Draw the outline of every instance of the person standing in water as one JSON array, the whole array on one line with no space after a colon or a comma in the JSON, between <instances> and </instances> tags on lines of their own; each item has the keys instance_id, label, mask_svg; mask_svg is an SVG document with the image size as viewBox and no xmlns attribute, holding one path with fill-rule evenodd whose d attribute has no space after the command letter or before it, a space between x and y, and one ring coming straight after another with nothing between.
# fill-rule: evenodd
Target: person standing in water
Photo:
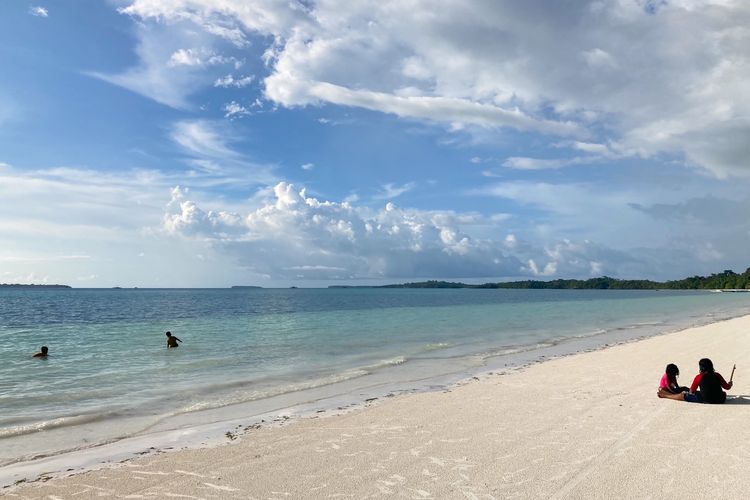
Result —
<instances>
[{"instance_id":1,"label":"person standing in water","mask_svg":"<svg viewBox=\"0 0 750 500\"><path fill-rule=\"evenodd\" d=\"M182 342L180 339L175 336L172 335L171 332L167 331L166 333L167 341L167 348L177 348L178 346L178 342Z\"/></svg>"},{"instance_id":2,"label":"person standing in water","mask_svg":"<svg viewBox=\"0 0 750 500\"><path fill-rule=\"evenodd\" d=\"M31 357L38 358L47 358L48 356L48 347L46 346L42 346L40 350L41 351L36 353Z\"/></svg>"}]
</instances>

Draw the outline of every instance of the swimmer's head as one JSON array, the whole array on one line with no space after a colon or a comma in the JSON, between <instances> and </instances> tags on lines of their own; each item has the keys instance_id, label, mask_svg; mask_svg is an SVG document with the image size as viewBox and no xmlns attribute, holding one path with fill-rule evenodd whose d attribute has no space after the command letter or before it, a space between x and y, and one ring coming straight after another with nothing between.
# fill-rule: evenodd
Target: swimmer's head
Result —
<instances>
[{"instance_id":1,"label":"swimmer's head","mask_svg":"<svg viewBox=\"0 0 750 500\"><path fill-rule=\"evenodd\" d=\"M167 337L171 337L171 332L169 331L167 331L166 334Z\"/></svg>"},{"instance_id":2,"label":"swimmer's head","mask_svg":"<svg viewBox=\"0 0 750 500\"><path fill-rule=\"evenodd\" d=\"M41 353L45 355L49 354L48 353L48 347L46 346L42 346L41 349Z\"/></svg>"}]
</instances>

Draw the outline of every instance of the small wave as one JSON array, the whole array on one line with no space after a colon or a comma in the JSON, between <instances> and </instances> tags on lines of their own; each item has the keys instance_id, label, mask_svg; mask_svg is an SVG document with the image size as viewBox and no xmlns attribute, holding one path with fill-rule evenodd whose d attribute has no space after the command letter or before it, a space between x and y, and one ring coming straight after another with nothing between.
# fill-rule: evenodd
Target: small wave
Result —
<instances>
[{"instance_id":1,"label":"small wave","mask_svg":"<svg viewBox=\"0 0 750 500\"><path fill-rule=\"evenodd\" d=\"M250 402L290 393L314 389L366 376L377 370L406 363L407 358L402 356L385 359L366 366L353 368L340 372L300 382L296 382L260 390L253 390L249 392L238 392L215 399L201 401L190 405L175 413L178 414L225 407L231 405ZM235 384L238 388L240 383Z\"/></svg>"},{"instance_id":2,"label":"small wave","mask_svg":"<svg viewBox=\"0 0 750 500\"><path fill-rule=\"evenodd\" d=\"M71 427L79 425L87 424L112 418L119 413L110 411L109 412L95 413L62 417L19 425L12 426L4 428L0 428L0 439L15 437L64 427Z\"/></svg>"},{"instance_id":3,"label":"small wave","mask_svg":"<svg viewBox=\"0 0 750 500\"><path fill-rule=\"evenodd\" d=\"M637 326L656 326L665 324L665 322L663 321L653 320L655 321L649 321L633 323Z\"/></svg>"},{"instance_id":4,"label":"small wave","mask_svg":"<svg viewBox=\"0 0 750 500\"><path fill-rule=\"evenodd\" d=\"M407 358L403 356L398 356L396 357L382 360L370 365L361 368L359 369L364 370L370 372L378 369L385 368L391 366L396 366L405 363L407 360Z\"/></svg>"},{"instance_id":5,"label":"small wave","mask_svg":"<svg viewBox=\"0 0 750 500\"><path fill-rule=\"evenodd\" d=\"M436 343L432 343L425 345L423 349L426 351L430 351L446 349L450 347L452 347L453 344L445 342L438 342Z\"/></svg>"},{"instance_id":6,"label":"small wave","mask_svg":"<svg viewBox=\"0 0 750 500\"><path fill-rule=\"evenodd\" d=\"M236 404L250 402L290 393L313 389L357 378L368 375L370 372L364 369L353 369L339 373L302 382L292 383L263 390L255 390L248 392L237 393L216 399L201 401L190 405L174 413L176 414L189 413L197 411L220 408Z\"/></svg>"},{"instance_id":7,"label":"small wave","mask_svg":"<svg viewBox=\"0 0 750 500\"><path fill-rule=\"evenodd\" d=\"M589 331L567 337L563 337L560 339L569 338L585 338L604 334L617 329L608 330L610 329L597 329L595 330Z\"/></svg>"}]
</instances>

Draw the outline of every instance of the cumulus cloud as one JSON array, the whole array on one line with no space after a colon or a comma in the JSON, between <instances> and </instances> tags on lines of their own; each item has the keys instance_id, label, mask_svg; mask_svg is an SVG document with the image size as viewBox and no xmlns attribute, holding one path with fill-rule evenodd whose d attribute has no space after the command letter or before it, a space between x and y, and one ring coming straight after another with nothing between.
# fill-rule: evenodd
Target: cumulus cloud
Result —
<instances>
[{"instance_id":1,"label":"cumulus cloud","mask_svg":"<svg viewBox=\"0 0 750 500\"><path fill-rule=\"evenodd\" d=\"M198 207L194 202L185 199L185 190L177 185L172 191L172 197L167 207L172 212L164 217L164 227L168 233L180 233L192 235L211 234L213 238L223 239L242 231L242 221L239 215L225 211L215 212L211 211L205 212Z\"/></svg>"},{"instance_id":2,"label":"cumulus cloud","mask_svg":"<svg viewBox=\"0 0 750 500\"><path fill-rule=\"evenodd\" d=\"M180 49L172 54L167 62L167 66L173 67L176 66L199 66L203 64L201 58L191 49Z\"/></svg>"},{"instance_id":3,"label":"cumulus cloud","mask_svg":"<svg viewBox=\"0 0 750 500\"><path fill-rule=\"evenodd\" d=\"M442 4L438 11L431 2L346 2L341 0L276 2L269 0L134 0L122 11L146 21L167 23L190 22L228 40L227 30L260 35L270 40L264 58L270 72L264 80L266 97L283 106L298 106L329 103L395 114L400 117L445 123L455 130L464 127L505 127L576 139L581 145L612 142L619 145L620 154L632 156L672 155L722 176L747 173L750 97L746 82L750 76L750 33L745 28L750 20L750 5L740 0L693 0L689 2L583 1L565 5L538 0L524 2L475 0Z\"/></svg>"},{"instance_id":4,"label":"cumulus cloud","mask_svg":"<svg viewBox=\"0 0 750 500\"><path fill-rule=\"evenodd\" d=\"M366 278L392 281L435 278L487 280L600 276L674 278L693 273L710 273L725 268L744 269L750 237L745 215L750 207L739 189L734 198L703 197L670 199L666 192L600 192L594 184L561 185L524 183L501 183L486 193L532 209L532 215L521 220L506 212L485 216L478 213L404 208L387 201L377 209L356 206L356 195L340 202L316 198L284 181L267 188L252 172L249 180L231 172L235 160L216 156L215 148L193 146L185 152L208 155L231 173L216 178L210 170L202 176L138 170L115 173L66 168L22 172L8 165L0 168L0 196L5 202L0 213L0 264L15 270L13 276L51 276L55 282L96 274L95 283L105 287L129 282L140 287L159 274L162 286L213 284L223 287L237 279L237 270L275 280L344 280ZM233 186L255 186L255 196L232 202L211 192L213 186L230 178ZM130 281L111 282L113 273ZM113 255L118 259L118 270L111 267ZM43 253L39 248L55 248L55 252ZM603 217L611 227L600 227ZM693 191L683 184L679 191Z\"/></svg>"},{"instance_id":5,"label":"cumulus cloud","mask_svg":"<svg viewBox=\"0 0 750 500\"><path fill-rule=\"evenodd\" d=\"M163 229L167 234L208 241L257 273L288 279L325 279L332 280L368 278L392 279L509 277L592 276L605 271L618 275L614 262L638 262L633 258L587 241L576 242L566 239L545 245L537 245L502 230L509 217L484 217L478 214L404 209L388 201L380 210L373 211L355 207L351 202L322 201L284 181L274 187L272 194L258 209L244 213L216 210L202 210L181 188L176 188L164 217ZM497 238L482 238L471 234L474 228L491 226Z\"/></svg>"}]
</instances>

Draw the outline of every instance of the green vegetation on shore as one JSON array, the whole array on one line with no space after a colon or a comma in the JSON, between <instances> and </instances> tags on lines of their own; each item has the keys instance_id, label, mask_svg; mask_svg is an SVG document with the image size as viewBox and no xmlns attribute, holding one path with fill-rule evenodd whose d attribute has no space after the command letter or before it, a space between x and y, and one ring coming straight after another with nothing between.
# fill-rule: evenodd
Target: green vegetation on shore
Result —
<instances>
[{"instance_id":1,"label":"green vegetation on shore","mask_svg":"<svg viewBox=\"0 0 750 500\"><path fill-rule=\"evenodd\" d=\"M585 280L570 279L566 280L560 279L548 281L531 280L477 284L466 284L458 282L437 281L433 280L422 282L395 284L371 287L367 288L476 288L505 289L610 289L635 290L682 289L686 290L703 289L750 289L750 267L743 274L737 274L730 270L726 270L718 274L713 274L707 277L695 276L678 280L662 282L647 280L623 280L607 277L602 277ZM334 288L348 288L345 286L335 286Z\"/></svg>"},{"instance_id":2,"label":"green vegetation on shore","mask_svg":"<svg viewBox=\"0 0 750 500\"><path fill-rule=\"evenodd\" d=\"M51 285L45 284L0 284L0 288L58 288L56 289L63 288L72 288L67 285L49 284Z\"/></svg>"}]
</instances>

